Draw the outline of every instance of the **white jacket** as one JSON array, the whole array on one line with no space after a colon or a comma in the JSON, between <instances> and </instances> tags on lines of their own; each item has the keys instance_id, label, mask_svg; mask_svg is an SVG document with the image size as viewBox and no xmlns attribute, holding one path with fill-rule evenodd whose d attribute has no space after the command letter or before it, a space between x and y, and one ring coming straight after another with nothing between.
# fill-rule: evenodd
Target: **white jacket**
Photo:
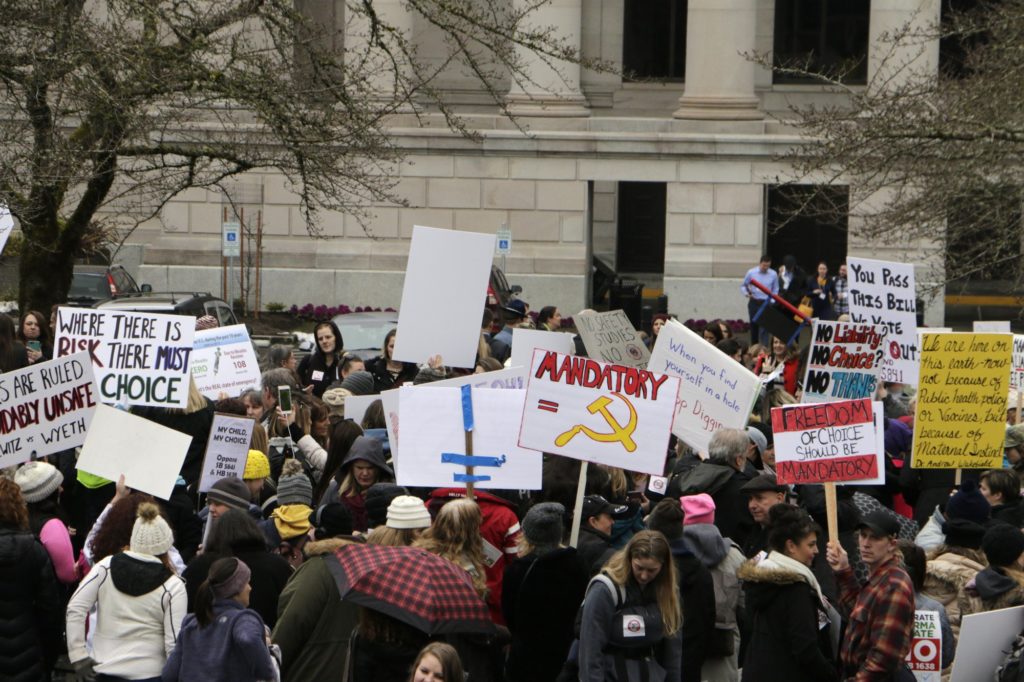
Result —
<instances>
[{"instance_id":1,"label":"white jacket","mask_svg":"<svg viewBox=\"0 0 1024 682\"><path fill-rule=\"evenodd\" d=\"M161 582L152 583L152 576L159 573L154 564L163 565L157 557L127 551L120 555L106 557L95 565L72 596L67 609L67 640L70 661L76 662L88 656L85 643L85 621L91 607L96 604L98 613L93 641L95 668L97 672L130 679L159 677L166 659L175 646L178 633L187 610L187 599L184 583L181 578L172 574ZM114 582L123 585L125 580L131 581L136 592L152 584L152 588L136 596L118 589ZM117 580L112 576L111 561L120 562L114 569L119 572Z\"/></svg>"}]
</instances>

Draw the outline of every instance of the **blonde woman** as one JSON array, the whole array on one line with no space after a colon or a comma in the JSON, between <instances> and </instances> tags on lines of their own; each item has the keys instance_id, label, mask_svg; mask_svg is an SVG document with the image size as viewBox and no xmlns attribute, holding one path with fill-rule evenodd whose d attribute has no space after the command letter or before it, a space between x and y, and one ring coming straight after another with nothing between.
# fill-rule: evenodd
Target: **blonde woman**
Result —
<instances>
[{"instance_id":1,"label":"blonde woman","mask_svg":"<svg viewBox=\"0 0 1024 682\"><path fill-rule=\"evenodd\" d=\"M471 575L475 587L481 598L485 598L487 592L481 531L482 516L479 507L474 501L466 499L456 499L445 504L437 514L433 524L413 545L440 556L465 569Z\"/></svg>"},{"instance_id":2,"label":"blonde woman","mask_svg":"<svg viewBox=\"0 0 1024 682\"><path fill-rule=\"evenodd\" d=\"M642 531L635 535L626 546L612 557L598 576L591 581L584 600L579 645L580 680L584 682L628 682L678 680L681 674L681 610L675 569L668 541L660 532Z\"/></svg>"}]
</instances>

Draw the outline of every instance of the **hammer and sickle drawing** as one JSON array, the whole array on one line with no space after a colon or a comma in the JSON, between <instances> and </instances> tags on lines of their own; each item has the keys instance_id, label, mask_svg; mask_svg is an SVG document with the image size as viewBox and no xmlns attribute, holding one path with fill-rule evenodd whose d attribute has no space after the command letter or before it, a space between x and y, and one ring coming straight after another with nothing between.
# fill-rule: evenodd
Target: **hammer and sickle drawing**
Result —
<instances>
[{"instance_id":1,"label":"hammer and sickle drawing","mask_svg":"<svg viewBox=\"0 0 1024 682\"><path fill-rule=\"evenodd\" d=\"M592 414L600 413L612 431L608 433L599 432L581 424L576 425L558 436L555 440L555 445L564 446L576 436L581 433L593 440L599 442L620 442L627 452L633 452L638 448L632 437L637 425L637 414L635 409L626 397L617 392L610 394L621 400L629 409L629 421L625 426L621 425L609 409L613 401L608 396L601 396L587 406L588 411Z\"/></svg>"}]
</instances>

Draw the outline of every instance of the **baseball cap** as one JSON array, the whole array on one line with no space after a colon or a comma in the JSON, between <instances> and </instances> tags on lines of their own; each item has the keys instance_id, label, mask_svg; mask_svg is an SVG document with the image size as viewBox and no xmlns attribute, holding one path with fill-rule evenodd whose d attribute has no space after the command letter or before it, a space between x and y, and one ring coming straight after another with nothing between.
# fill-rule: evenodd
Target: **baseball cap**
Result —
<instances>
[{"instance_id":1,"label":"baseball cap","mask_svg":"<svg viewBox=\"0 0 1024 682\"><path fill-rule=\"evenodd\" d=\"M892 515L881 509L876 509L861 518L860 522L857 525L857 529L866 528L881 536L897 536L899 532L899 523Z\"/></svg>"},{"instance_id":2,"label":"baseball cap","mask_svg":"<svg viewBox=\"0 0 1024 682\"><path fill-rule=\"evenodd\" d=\"M1024 444L1024 424L1018 424L1007 427L1004 439L1004 449L1009 448L1021 448Z\"/></svg>"},{"instance_id":3,"label":"baseball cap","mask_svg":"<svg viewBox=\"0 0 1024 682\"><path fill-rule=\"evenodd\" d=\"M613 517L619 517L625 514L629 508L624 505L614 505L601 495L589 495L584 498L582 510L582 520L586 520L603 513L607 513Z\"/></svg>"},{"instance_id":4,"label":"baseball cap","mask_svg":"<svg viewBox=\"0 0 1024 682\"><path fill-rule=\"evenodd\" d=\"M781 493L789 491L787 486L779 484L774 474L759 474L741 487L741 491L747 494L761 492L774 492Z\"/></svg>"}]
</instances>

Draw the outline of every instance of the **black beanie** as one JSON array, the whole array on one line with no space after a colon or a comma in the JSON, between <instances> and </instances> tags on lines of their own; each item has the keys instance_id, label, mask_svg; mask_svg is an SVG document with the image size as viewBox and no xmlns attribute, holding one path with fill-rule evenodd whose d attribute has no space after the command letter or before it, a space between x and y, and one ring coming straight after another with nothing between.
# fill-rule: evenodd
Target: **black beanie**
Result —
<instances>
[{"instance_id":1,"label":"black beanie","mask_svg":"<svg viewBox=\"0 0 1024 682\"><path fill-rule=\"evenodd\" d=\"M945 519L962 518L982 525L990 516L990 505L981 493L976 482L972 480L967 480L962 483L960 490L947 501L945 511Z\"/></svg>"},{"instance_id":2,"label":"black beanie","mask_svg":"<svg viewBox=\"0 0 1024 682\"><path fill-rule=\"evenodd\" d=\"M950 518L943 524L942 530L945 535L945 545L953 547L960 547L977 550L982 548L982 540L986 531L986 527L972 521L960 518Z\"/></svg>"},{"instance_id":3,"label":"black beanie","mask_svg":"<svg viewBox=\"0 0 1024 682\"><path fill-rule=\"evenodd\" d=\"M990 527L985 534L982 541L982 548L991 566L1004 567L1014 566L1016 562L1024 552L1024 534L1020 529L1008 524L1000 522Z\"/></svg>"},{"instance_id":4,"label":"black beanie","mask_svg":"<svg viewBox=\"0 0 1024 682\"><path fill-rule=\"evenodd\" d=\"M406 488L389 482L381 482L373 485L368 489L365 498L365 504L369 529L385 525L387 520L387 511L390 504L396 497L409 494Z\"/></svg>"}]
</instances>

